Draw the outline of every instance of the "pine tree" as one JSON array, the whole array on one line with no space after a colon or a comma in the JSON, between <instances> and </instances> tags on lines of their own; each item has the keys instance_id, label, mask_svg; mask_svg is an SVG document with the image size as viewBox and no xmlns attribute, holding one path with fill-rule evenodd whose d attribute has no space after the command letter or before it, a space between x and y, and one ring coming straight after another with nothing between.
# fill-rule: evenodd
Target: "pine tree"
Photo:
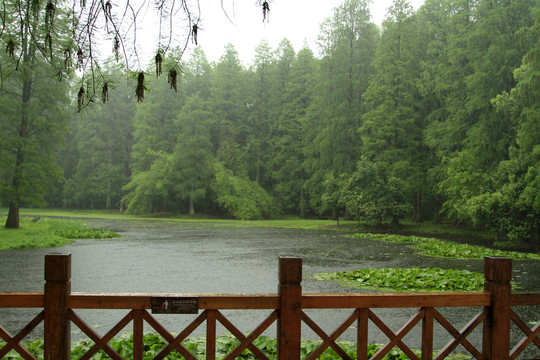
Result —
<instances>
[{"instance_id":1,"label":"pine tree","mask_svg":"<svg viewBox=\"0 0 540 360\"><path fill-rule=\"evenodd\" d=\"M5 228L19 228L19 209L22 203L43 205L45 192L61 174L54 158L56 147L68 129L66 108L68 103L68 82L51 81L55 76L66 77L65 72L58 67L58 54L63 51L64 41L63 37L69 34L65 12L61 9L56 9L57 15L54 22L50 19L46 21L40 20L50 15L50 11L42 1L25 2L21 4L17 1L5 1L1 11L2 21L1 42L7 46L1 56L2 71L1 86L3 114L1 122L5 138L2 144L3 178L5 182L3 189L4 198L10 204ZM45 39L44 43L36 43L35 38ZM57 41L52 42L52 34L57 35Z\"/></svg>"}]
</instances>

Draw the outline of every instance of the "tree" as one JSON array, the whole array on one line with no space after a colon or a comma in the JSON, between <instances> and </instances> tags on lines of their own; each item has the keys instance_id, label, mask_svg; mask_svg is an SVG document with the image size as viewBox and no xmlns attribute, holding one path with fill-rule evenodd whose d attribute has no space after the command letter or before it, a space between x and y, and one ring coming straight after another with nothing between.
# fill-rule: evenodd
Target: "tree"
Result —
<instances>
[{"instance_id":1,"label":"tree","mask_svg":"<svg viewBox=\"0 0 540 360\"><path fill-rule=\"evenodd\" d=\"M11 80L4 82L0 104L2 116L0 122L1 135L0 144L0 177L1 181L0 190L2 200L8 202L9 210L5 228L19 228L19 208L21 204L42 206L46 203L44 197L57 179L62 178L62 172L56 162L56 153L64 138L69 128L68 123L71 114L65 110L70 101L65 95L69 92L66 83L57 83L48 81L47 69L42 68L40 72L35 72L32 78L30 86L28 82ZM32 87L32 96L28 98L25 90L24 102L21 97L22 89L21 84Z\"/></svg>"},{"instance_id":2,"label":"tree","mask_svg":"<svg viewBox=\"0 0 540 360\"><path fill-rule=\"evenodd\" d=\"M127 192L123 199L123 203L127 205L127 211L135 213L161 211L167 212L171 210L171 199L174 193L174 184L172 170L172 161L174 149L177 141L178 125L175 120L185 101L181 86L179 92L171 91L169 83L162 77L154 77L150 85L150 91L144 103L138 104L134 120L134 142L131 154L131 168L132 176L130 181L125 188Z\"/></svg>"},{"instance_id":3,"label":"tree","mask_svg":"<svg viewBox=\"0 0 540 360\"><path fill-rule=\"evenodd\" d=\"M186 62L183 68L182 79L183 86L186 88L184 90L187 97L197 94L204 101L208 101L211 97L211 91L214 72L202 48L198 46L195 48L193 53Z\"/></svg>"},{"instance_id":4,"label":"tree","mask_svg":"<svg viewBox=\"0 0 540 360\"><path fill-rule=\"evenodd\" d=\"M355 164L360 158L360 140L356 131L361 125L362 114L365 110L364 94L369 84L369 78L373 71L373 61L378 33L376 25L370 22L368 2L363 0L348 0L334 10L334 15L322 24L321 45L323 57L320 62L318 83L315 90L314 98L308 111L305 126L306 147L304 148L306 157L304 162L309 178L306 182L312 208L321 209L322 189L320 185L328 172L332 172L335 177L353 172ZM337 215L337 208L332 212Z\"/></svg>"},{"instance_id":5,"label":"tree","mask_svg":"<svg viewBox=\"0 0 540 360\"><path fill-rule=\"evenodd\" d=\"M357 165L357 170L346 179L341 191L340 200L350 214L358 220L363 220L369 224L374 225L381 225L386 218L391 218L392 224L397 226L400 218L403 218L410 208L406 200L406 186L403 180L397 177L392 175L388 165L383 162L375 163L367 161L359 161Z\"/></svg>"},{"instance_id":6,"label":"tree","mask_svg":"<svg viewBox=\"0 0 540 360\"><path fill-rule=\"evenodd\" d=\"M428 117L429 123L425 132L426 143L438 159L438 164L432 168L431 174L439 181L442 198L450 204L460 202L460 198L447 198L451 194L461 193L456 186L461 182L444 181L448 173L461 173L463 162L476 164L469 175L463 174L466 178L476 177L478 171L484 175L483 185L494 176L499 163L508 159L508 152L514 138L514 130L509 119L496 111L490 100L497 94L511 89L514 84L511 73L518 65L524 51L519 45L515 33L520 27L530 25L531 19L529 10L533 3L527 0L522 2L502 1L498 2L486 1L473 2L458 0L448 0L439 7L429 2L432 15L437 14L432 23L438 21L445 26L432 26L441 38L432 40L429 48L431 57L425 63L423 94L431 92L434 106ZM447 214L452 214L452 219L461 221L471 217L468 206L460 206L465 212L461 214L456 213L457 207L446 205ZM465 187L462 191L470 196L479 196L489 191L487 187L477 187L478 193L470 194L471 188ZM458 166L452 170L448 166ZM453 161L447 159L460 158Z\"/></svg>"},{"instance_id":7,"label":"tree","mask_svg":"<svg viewBox=\"0 0 540 360\"><path fill-rule=\"evenodd\" d=\"M68 33L65 13L59 10L54 24L48 17L49 12L39 1L24 3L22 7L16 9L17 2L6 1L1 13L2 21L1 39L6 45L6 54L1 56L2 63L1 71L3 118L3 155L4 195L9 204L9 211L5 226L11 228L19 228L19 209L22 201L30 203L44 203L43 194L61 174L54 160L55 149L67 130L68 83L51 81L57 73L49 64L62 47L62 42L52 43L48 40L53 32L61 37ZM45 38L45 44L41 46L35 42L36 37ZM43 16L47 21L39 21Z\"/></svg>"},{"instance_id":8,"label":"tree","mask_svg":"<svg viewBox=\"0 0 540 360\"><path fill-rule=\"evenodd\" d=\"M126 212L134 214L146 214L159 211L168 212L174 184L173 161L173 155L162 151L155 151L149 150L147 155L151 155L153 160L147 170L134 172L132 174L130 182L124 188L126 194L122 200L122 207L126 206Z\"/></svg>"},{"instance_id":9,"label":"tree","mask_svg":"<svg viewBox=\"0 0 540 360\"><path fill-rule=\"evenodd\" d=\"M264 218L269 218L276 214L277 210L273 198L261 187L255 182L240 176L236 176L219 161L214 164L215 170L215 179L212 184L212 189L216 196L217 203L231 215L238 219L245 220L250 220Z\"/></svg>"},{"instance_id":10,"label":"tree","mask_svg":"<svg viewBox=\"0 0 540 360\"><path fill-rule=\"evenodd\" d=\"M278 198L282 209L290 213L298 212L302 218L306 215L307 206L304 194L304 182L306 178L303 163L304 159L303 150L304 145L303 132L303 125L306 119L306 111L312 101L316 78L314 74L317 68L317 64L313 52L306 46L298 52L297 56L289 60L291 50L286 43L278 64L279 73L278 80L279 87L275 90L281 95L281 104L277 108L281 110L274 123L272 141L272 154L270 161L273 182L275 183L274 192Z\"/></svg>"},{"instance_id":11,"label":"tree","mask_svg":"<svg viewBox=\"0 0 540 360\"><path fill-rule=\"evenodd\" d=\"M521 45L529 50L523 57L521 66L514 71L516 86L509 91L505 91L494 99L493 103L500 115L511 121L516 141L509 147L509 159L499 163L495 178L489 190L471 198L467 204L469 213L474 223L485 228L494 230L501 236L514 241L538 241L540 237L540 110L537 99L540 93L540 88L538 80L540 76L540 24L538 18L540 8L536 7L532 10L535 17L535 22L532 26L522 28L518 33L518 38Z\"/></svg>"},{"instance_id":12,"label":"tree","mask_svg":"<svg viewBox=\"0 0 540 360\"><path fill-rule=\"evenodd\" d=\"M174 190L177 196L181 199L189 198L189 216L195 215L195 203L204 197L209 189L211 180L213 173L212 166L213 162L212 147L210 140L210 130L209 126L212 113L207 109L198 95L194 95L193 97L189 98L179 114L177 118L178 128L178 136L174 151L173 159L174 173Z\"/></svg>"},{"instance_id":13,"label":"tree","mask_svg":"<svg viewBox=\"0 0 540 360\"><path fill-rule=\"evenodd\" d=\"M249 98L247 88L245 71L239 60L237 51L229 44L225 49L224 53L215 67L214 80L212 88L211 110L214 112L211 137L216 159L222 162L225 166L236 174L247 174L245 155L242 150L247 143L247 126L248 108L252 105L245 100Z\"/></svg>"},{"instance_id":14,"label":"tree","mask_svg":"<svg viewBox=\"0 0 540 360\"><path fill-rule=\"evenodd\" d=\"M110 95L110 100L103 104L97 104L84 113L76 115L74 120L78 125L76 131L76 149L71 149L79 154L75 173L68 178L64 195L66 201L69 206L111 209L120 205L120 200L123 194L122 188L129 181L131 148L133 143L133 119L135 115L135 101L132 91L133 83L125 82L122 70L112 68L108 72L108 79L115 79L114 91Z\"/></svg>"},{"instance_id":15,"label":"tree","mask_svg":"<svg viewBox=\"0 0 540 360\"><path fill-rule=\"evenodd\" d=\"M249 164L249 170L258 185L262 185L265 170L265 166L268 162L270 154L266 150L269 145L270 132L272 119L272 106L273 70L274 61L270 47L267 41L263 40L255 50L254 75L252 78L253 91L248 101L250 102L248 122L247 125L247 134L246 153Z\"/></svg>"},{"instance_id":16,"label":"tree","mask_svg":"<svg viewBox=\"0 0 540 360\"><path fill-rule=\"evenodd\" d=\"M422 158L427 154L422 145L422 132L419 107L419 96L416 84L419 80L420 74L417 61L419 54L417 42L416 21L411 5L404 0L396 0L389 9L387 17L383 23L383 29L375 62L376 73L365 94L371 110L364 114L363 123L359 130L362 141L362 160L371 162L387 164L392 177L402 180L409 192L409 199L417 198L416 194L422 190L417 182L425 171L421 166L425 164Z\"/></svg>"},{"instance_id":17,"label":"tree","mask_svg":"<svg viewBox=\"0 0 540 360\"><path fill-rule=\"evenodd\" d=\"M418 61L421 72L417 86L420 97L419 105L422 133L423 144L429 150L428 155L424 157L426 171L423 177L416 182L422 186L423 192L419 192L422 201L415 201L415 220L420 220L424 217L431 217L438 223L442 222L441 212L443 197L438 185L446 177L443 159L451 150L442 147L437 147L441 138L447 135L439 126L453 114L448 112L448 104L451 100L458 101L451 96L454 85L458 90L460 78L458 72L450 74L449 58L448 53L450 33L462 28L451 22L451 16L457 6L454 1L427 0L416 14L417 22L418 45L422 47L422 53ZM436 136L431 132L438 128ZM465 69L465 65L454 70ZM451 147L455 145L447 145Z\"/></svg>"}]
</instances>

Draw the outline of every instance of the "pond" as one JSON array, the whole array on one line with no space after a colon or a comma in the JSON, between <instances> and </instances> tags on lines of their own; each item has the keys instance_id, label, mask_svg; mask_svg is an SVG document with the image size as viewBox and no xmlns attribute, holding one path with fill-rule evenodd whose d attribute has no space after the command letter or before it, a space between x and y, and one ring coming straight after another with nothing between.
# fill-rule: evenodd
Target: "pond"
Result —
<instances>
[{"instance_id":1,"label":"pond","mask_svg":"<svg viewBox=\"0 0 540 360\"><path fill-rule=\"evenodd\" d=\"M43 291L44 255L51 253L72 253L72 292L155 293L230 293L264 294L277 292L278 256L294 256L303 258L303 293L346 293L367 291L343 287L333 282L317 281L311 275L321 272L330 272L366 268L426 266L460 269L483 272L483 260L443 259L423 256L402 244L393 244L364 239L349 239L339 232L329 231L227 226L214 223L194 223L161 221L99 220L86 220L93 228L113 230L122 234L123 238L100 240L79 240L72 244L61 248L0 251L0 292ZM540 292L540 282L537 277L540 272L540 261L513 261L515 283L523 291ZM126 313L117 311L86 311L80 311L81 317L101 334L105 333ZM0 309L0 324L9 331L16 332L38 312L34 309ZM322 310L309 313L328 334L350 315L351 310ZM241 331L250 332L269 312L231 311L226 314ZM395 333L415 313L416 309L376 310ZM441 309L457 329L461 329L480 309ZM159 319L171 332L180 332L182 325L194 320L187 315L162 315ZM443 346L452 337L442 329L436 329L436 348ZM539 321L538 309L520 309L527 321ZM388 339L380 332L371 329L369 342L383 343ZM411 346L418 346L419 328L404 341ZM342 338L354 341L355 329L351 327ZM316 339L315 334L303 329L303 336ZM72 326L74 340L78 335L77 328ZM479 341L479 330L472 335ZM276 335L273 327L268 335ZM202 334L202 328L195 334Z\"/></svg>"}]
</instances>

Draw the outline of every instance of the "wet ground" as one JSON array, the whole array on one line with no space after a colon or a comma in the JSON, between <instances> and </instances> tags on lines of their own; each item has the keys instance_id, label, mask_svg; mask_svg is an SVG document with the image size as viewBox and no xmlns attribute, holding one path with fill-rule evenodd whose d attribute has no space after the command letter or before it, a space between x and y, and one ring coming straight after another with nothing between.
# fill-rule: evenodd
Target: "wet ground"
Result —
<instances>
[{"instance_id":1,"label":"wet ground","mask_svg":"<svg viewBox=\"0 0 540 360\"><path fill-rule=\"evenodd\" d=\"M278 256L295 256L303 258L303 293L335 293L358 292L360 290L342 287L332 282L315 281L312 274L370 267L378 268L385 267L434 266L483 272L483 260L463 260L426 257L401 244L392 244L363 239L351 239L333 231L298 230L266 228L240 228L211 224L148 221L106 220L88 220L92 227L114 230L122 234L123 238L103 240L80 240L71 245L53 249L43 249L0 251L0 292L43 291L44 254L53 253L72 253L72 292L202 293L277 293ZM521 291L540 292L540 261L513 261L514 279ZM100 333L106 333L125 313L113 311L81 311L80 316ZM0 309L0 324L11 332L17 331L38 311L15 309ZM308 313L329 333L347 317L351 310L327 310ZM268 313L235 311L226 313L242 331L251 331ZM376 310L395 333L415 313L416 309ZM440 309L459 330L481 309ZM171 332L180 332L182 324L194 319L188 315L178 316L159 317ZM540 320L539 308L516 309L531 323ZM439 327L435 334L436 344L441 347L452 337ZM383 342L388 339L381 333L372 329L369 342ZM420 328L406 340L407 345L416 346ZM353 327L344 334L345 339L354 340L355 332ZM304 337L317 338L314 334L306 330ZM480 338L480 331L475 331L473 338ZM275 327L268 334L275 335ZM528 357L540 355L533 352ZM521 334L517 334L514 343Z\"/></svg>"}]
</instances>

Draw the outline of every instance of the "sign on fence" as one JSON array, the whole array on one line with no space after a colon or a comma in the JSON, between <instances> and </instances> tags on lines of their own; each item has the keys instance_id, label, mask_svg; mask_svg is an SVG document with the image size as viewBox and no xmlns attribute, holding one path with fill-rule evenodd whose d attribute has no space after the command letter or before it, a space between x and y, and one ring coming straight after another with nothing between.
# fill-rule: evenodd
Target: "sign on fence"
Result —
<instances>
[{"instance_id":1,"label":"sign on fence","mask_svg":"<svg viewBox=\"0 0 540 360\"><path fill-rule=\"evenodd\" d=\"M198 314L199 307L198 306L198 297L152 297L152 314Z\"/></svg>"}]
</instances>

